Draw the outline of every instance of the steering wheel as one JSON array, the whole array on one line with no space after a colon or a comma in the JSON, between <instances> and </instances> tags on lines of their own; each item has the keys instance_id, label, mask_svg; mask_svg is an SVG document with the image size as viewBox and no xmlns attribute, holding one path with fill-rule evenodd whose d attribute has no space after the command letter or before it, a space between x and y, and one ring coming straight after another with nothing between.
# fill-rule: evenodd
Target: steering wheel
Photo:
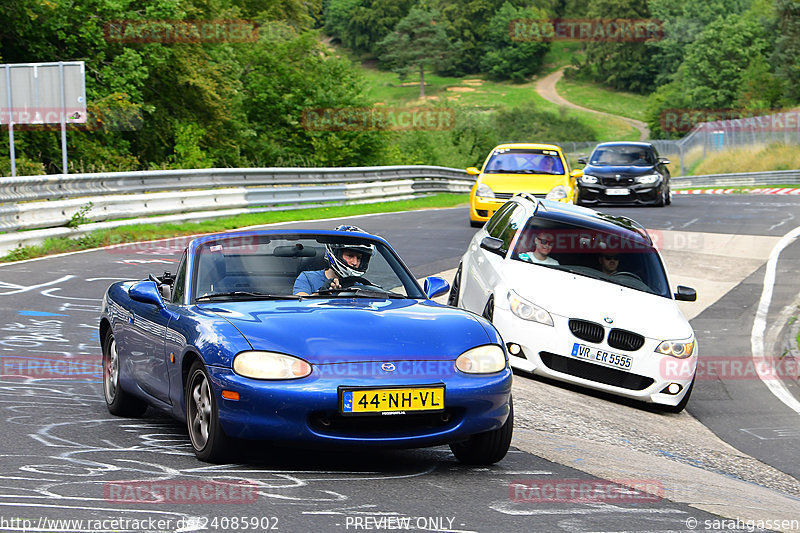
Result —
<instances>
[{"instance_id":1,"label":"steering wheel","mask_svg":"<svg viewBox=\"0 0 800 533\"><path fill-rule=\"evenodd\" d=\"M643 280L637 275L633 273L629 272L621 271L619 271L612 274L611 275L612 277L617 276L624 276L633 278L641 282L643 282Z\"/></svg>"},{"instance_id":2,"label":"steering wheel","mask_svg":"<svg viewBox=\"0 0 800 533\"><path fill-rule=\"evenodd\" d=\"M353 286L357 284L364 285L368 285L372 286L373 284L365 278L358 276L348 276L339 279L339 284L341 288L348 288Z\"/></svg>"}]
</instances>

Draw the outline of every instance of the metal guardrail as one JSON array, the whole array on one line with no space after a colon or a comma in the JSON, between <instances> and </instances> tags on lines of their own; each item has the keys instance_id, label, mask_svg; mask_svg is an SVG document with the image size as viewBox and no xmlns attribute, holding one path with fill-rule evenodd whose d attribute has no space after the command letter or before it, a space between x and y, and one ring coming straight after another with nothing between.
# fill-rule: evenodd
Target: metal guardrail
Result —
<instances>
[{"instance_id":1,"label":"metal guardrail","mask_svg":"<svg viewBox=\"0 0 800 533\"><path fill-rule=\"evenodd\" d=\"M40 244L46 238L69 236L77 237L95 230L145 222L150 223L197 220L248 213L293 209L323 205L360 203L406 199L422 195L442 192L467 193L475 179L463 170L432 166L387 166L382 167L320 168L211 169L35 176L0 179L0 229L8 232L0 235L0 256L19 246ZM77 216L82 223L76 228L67 227Z\"/></svg>"},{"instance_id":2,"label":"metal guardrail","mask_svg":"<svg viewBox=\"0 0 800 533\"><path fill-rule=\"evenodd\" d=\"M693 187L729 187L752 186L770 186L783 184L792 185L800 185L800 170L787 170L785 171L755 172L728 174L723 174L677 177L671 179L673 189Z\"/></svg>"}]
</instances>

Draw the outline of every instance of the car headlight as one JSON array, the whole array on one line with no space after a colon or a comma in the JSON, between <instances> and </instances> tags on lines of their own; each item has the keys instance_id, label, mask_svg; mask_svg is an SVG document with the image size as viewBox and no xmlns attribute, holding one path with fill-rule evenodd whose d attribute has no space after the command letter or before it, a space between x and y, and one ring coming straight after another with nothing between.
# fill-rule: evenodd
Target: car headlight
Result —
<instances>
[{"instance_id":1,"label":"car headlight","mask_svg":"<svg viewBox=\"0 0 800 533\"><path fill-rule=\"evenodd\" d=\"M477 374L494 373L503 370L506 366L506 359L504 350L499 345L484 345L469 350L460 355L456 360L456 366L458 370L466 373Z\"/></svg>"},{"instance_id":2,"label":"car headlight","mask_svg":"<svg viewBox=\"0 0 800 533\"><path fill-rule=\"evenodd\" d=\"M648 175L643 175L636 178L637 183L644 184L650 184L654 183L662 177L658 174L650 174Z\"/></svg>"},{"instance_id":3,"label":"car headlight","mask_svg":"<svg viewBox=\"0 0 800 533\"><path fill-rule=\"evenodd\" d=\"M656 350L659 353L672 356L681 359L687 358L693 355L695 348L695 338L688 339L690 340L674 341L664 341L660 343Z\"/></svg>"},{"instance_id":4,"label":"car headlight","mask_svg":"<svg viewBox=\"0 0 800 533\"><path fill-rule=\"evenodd\" d=\"M595 184L599 181L597 177L596 176L584 174L580 179L581 183L588 184Z\"/></svg>"},{"instance_id":5,"label":"car headlight","mask_svg":"<svg viewBox=\"0 0 800 533\"><path fill-rule=\"evenodd\" d=\"M567 190L563 185L558 185L549 191L545 198L549 200L556 200L563 199L568 197Z\"/></svg>"},{"instance_id":6,"label":"car headlight","mask_svg":"<svg viewBox=\"0 0 800 533\"><path fill-rule=\"evenodd\" d=\"M550 326L554 325L551 315L544 309L523 298L513 290L509 290L507 295L510 307L513 314L522 319L536 322Z\"/></svg>"},{"instance_id":7,"label":"car headlight","mask_svg":"<svg viewBox=\"0 0 800 533\"><path fill-rule=\"evenodd\" d=\"M234 358L233 365L234 372L242 376L255 379L276 380L296 379L308 376L312 370L311 365L302 359L279 353L260 351L249 351L240 353Z\"/></svg>"},{"instance_id":8,"label":"car headlight","mask_svg":"<svg viewBox=\"0 0 800 533\"><path fill-rule=\"evenodd\" d=\"M476 196L484 197L489 198L493 198L496 196L492 190L488 185L482 183L477 186L476 192Z\"/></svg>"}]
</instances>

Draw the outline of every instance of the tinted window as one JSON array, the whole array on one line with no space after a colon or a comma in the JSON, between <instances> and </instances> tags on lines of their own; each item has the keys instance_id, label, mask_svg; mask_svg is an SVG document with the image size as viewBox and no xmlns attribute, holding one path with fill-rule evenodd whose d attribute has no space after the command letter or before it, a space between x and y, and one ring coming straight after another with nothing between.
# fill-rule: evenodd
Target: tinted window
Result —
<instances>
[{"instance_id":1,"label":"tinted window","mask_svg":"<svg viewBox=\"0 0 800 533\"><path fill-rule=\"evenodd\" d=\"M530 251L535 249L534 241L535 235L546 233L553 243L550 255L559 264L535 265L544 268L553 268L646 292L670 298L671 296L664 269L657 252L652 246L643 242L633 233L622 229L617 233L613 233L535 218L531 218L526 225L515 246L511 257L516 260L532 263Z\"/></svg>"},{"instance_id":2,"label":"tinted window","mask_svg":"<svg viewBox=\"0 0 800 533\"><path fill-rule=\"evenodd\" d=\"M505 148L495 150L486 164L484 171L487 174L510 173L539 174L564 174L564 165L558 151L545 149L531 149Z\"/></svg>"},{"instance_id":3,"label":"tinted window","mask_svg":"<svg viewBox=\"0 0 800 533\"><path fill-rule=\"evenodd\" d=\"M495 231L498 225L506 222L509 210L513 207L514 203L508 202L500 207L485 225L485 228L489 235L496 237ZM500 227L499 230L503 230Z\"/></svg>"},{"instance_id":4,"label":"tinted window","mask_svg":"<svg viewBox=\"0 0 800 533\"><path fill-rule=\"evenodd\" d=\"M595 149L590 158L590 164L598 166L651 166L655 164L656 160L650 147L645 146L627 145L615 145L611 146L602 146Z\"/></svg>"}]
</instances>

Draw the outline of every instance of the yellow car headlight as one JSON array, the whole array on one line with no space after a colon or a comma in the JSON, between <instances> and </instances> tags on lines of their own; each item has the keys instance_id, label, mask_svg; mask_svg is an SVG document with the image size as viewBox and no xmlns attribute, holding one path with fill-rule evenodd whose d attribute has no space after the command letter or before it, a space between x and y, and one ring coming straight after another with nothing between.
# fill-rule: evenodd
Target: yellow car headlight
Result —
<instances>
[{"instance_id":1,"label":"yellow car headlight","mask_svg":"<svg viewBox=\"0 0 800 533\"><path fill-rule=\"evenodd\" d=\"M311 365L304 360L284 354L261 351L248 351L237 354L233 362L233 369L235 373L248 378L270 380L277 380L296 379L308 376L312 370Z\"/></svg>"},{"instance_id":2,"label":"yellow car headlight","mask_svg":"<svg viewBox=\"0 0 800 533\"><path fill-rule=\"evenodd\" d=\"M469 350L460 355L456 360L456 365L457 369L463 372L473 374L484 374L498 372L502 370L506 367L506 358L504 350L499 345L484 345Z\"/></svg>"}]
</instances>

